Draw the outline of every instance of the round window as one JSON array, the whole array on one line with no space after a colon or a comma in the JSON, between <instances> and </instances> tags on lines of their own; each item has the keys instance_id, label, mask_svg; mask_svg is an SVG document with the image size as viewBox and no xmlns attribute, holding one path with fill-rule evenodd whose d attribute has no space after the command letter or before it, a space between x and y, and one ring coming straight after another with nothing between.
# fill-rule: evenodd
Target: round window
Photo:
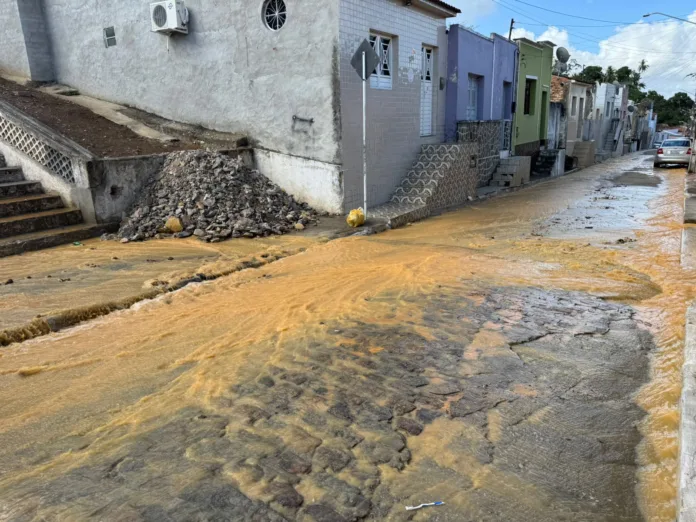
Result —
<instances>
[{"instance_id":1,"label":"round window","mask_svg":"<svg viewBox=\"0 0 696 522\"><path fill-rule=\"evenodd\" d=\"M286 5L284 0L266 0L263 7L263 17L265 25L272 31L276 31L280 29L284 26L287 19L287 12Z\"/></svg>"}]
</instances>

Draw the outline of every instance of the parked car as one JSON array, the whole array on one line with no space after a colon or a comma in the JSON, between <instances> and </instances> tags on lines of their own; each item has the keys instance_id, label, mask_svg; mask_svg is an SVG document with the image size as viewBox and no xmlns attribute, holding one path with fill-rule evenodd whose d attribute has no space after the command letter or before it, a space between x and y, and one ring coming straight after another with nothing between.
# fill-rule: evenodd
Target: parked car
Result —
<instances>
[{"instance_id":1,"label":"parked car","mask_svg":"<svg viewBox=\"0 0 696 522\"><path fill-rule=\"evenodd\" d=\"M655 141L652 146L653 149L657 149L661 147L662 143L662 141Z\"/></svg>"},{"instance_id":2,"label":"parked car","mask_svg":"<svg viewBox=\"0 0 696 522\"><path fill-rule=\"evenodd\" d=\"M657 150L654 159L654 166L659 168L663 165L670 164L678 164L687 165L690 163L692 152L692 141L688 138L679 138L677 139L668 139L664 141Z\"/></svg>"}]
</instances>

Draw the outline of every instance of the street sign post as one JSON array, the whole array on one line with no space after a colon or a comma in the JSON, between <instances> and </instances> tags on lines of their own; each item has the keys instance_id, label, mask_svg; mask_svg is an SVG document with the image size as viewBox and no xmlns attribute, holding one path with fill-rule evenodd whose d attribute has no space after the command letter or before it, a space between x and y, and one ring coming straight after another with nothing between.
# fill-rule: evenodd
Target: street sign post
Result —
<instances>
[{"instance_id":1,"label":"street sign post","mask_svg":"<svg viewBox=\"0 0 696 522\"><path fill-rule=\"evenodd\" d=\"M364 202L363 211L365 215L365 219L367 219L367 160L366 137L366 112L367 108L366 101L366 85L368 79L379 63L380 59L370 43L366 38L358 48L351 61L351 64L362 80L362 103L363 107L362 116L362 144L363 166Z\"/></svg>"}]
</instances>

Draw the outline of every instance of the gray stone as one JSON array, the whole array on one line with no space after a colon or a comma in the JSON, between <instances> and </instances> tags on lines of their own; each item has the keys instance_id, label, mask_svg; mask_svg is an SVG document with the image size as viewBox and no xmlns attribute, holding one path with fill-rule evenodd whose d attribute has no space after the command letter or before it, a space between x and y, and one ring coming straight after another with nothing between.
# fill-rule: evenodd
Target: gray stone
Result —
<instances>
[{"instance_id":1,"label":"gray stone","mask_svg":"<svg viewBox=\"0 0 696 522\"><path fill-rule=\"evenodd\" d=\"M259 378L257 382L262 385L270 388L274 386L275 385L275 381L269 376L263 376Z\"/></svg>"},{"instance_id":2,"label":"gray stone","mask_svg":"<svg viewBox=\"0 0 696 522\"><path fill-rule=\"evenodd\" d=\"M316 221L318 215L305 204L299 203L261 174L246 167L241 161L215 152L199 151L184 151L169 155L161 171L144 189L140 198L133 206L122 224L118 236L135 240L134 235L139 234L138 240L155 237L163 222L171 216L178 216L184 229L205 241L216 242L232 237L254 237L286 233L298 225L305 226ZM289 218L289 209L302 216L299 223L295 217Z\"/></svg>"},{"instance_id":3,"label":"gray stone","mask_svg":"<svg viewBox=\"0 0 696 522\"><path fill-rule=\"evenodd\" d=\"M266 492L272 495L273 502L276 502L282 506L288 508L298 508L303 504L304 499L291 485L275 482L270 484L266 489Z\"/></svg>"},{"instance_id":4,"label":"gray stone","mask_svg":"<svg viewBox=\"0 0 696 522\"><path fill-rule=\"evenodd\" d=\"M321 446L317 449L314 456L314 461L317 465L319 467L323 469L329 468L335 472L339 472L347 466L353 458L349 453L340 450Z\"/></svg>"},{"instance_id":5,"label":"gray stone","mask_svg":"<svg viewBox=\"0 0 696 522\"><path fill-rule=\"evenodd\" d=\"M305 520L312 522L348 522L348 519L347 519L325 504L315 504L307 507L304 512L307 518Z\"/></svg>"},{"instance_id":6,"label":"gray stone","mask_svg":"<svg viewBox=\"0 0 696 522\"><path fill-rule=\"evenodd\" d=\"M328 413L329 413L341 419L351 422L353 421L353 417L350 410L349 406L345 403L338 403L328 408Z\"/></svg>"},{"instance_id":7,"label":"gray stone","mask_svg":"<svg viewBox=\"0 0 696 522\"><path fill-rule=\"evenodd\" d=\"M401 417L401 418L396 419L396 427L412 435L416 436L421 434L423 430L423 426L419 423L412 419L406 418Z\"/></svg>"}]
</instances>

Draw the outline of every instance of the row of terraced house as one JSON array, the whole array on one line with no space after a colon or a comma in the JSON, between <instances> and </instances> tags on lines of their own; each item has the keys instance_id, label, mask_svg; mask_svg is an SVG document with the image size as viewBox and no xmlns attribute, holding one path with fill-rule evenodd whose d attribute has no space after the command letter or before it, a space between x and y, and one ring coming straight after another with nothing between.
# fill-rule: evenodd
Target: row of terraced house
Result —
<instances>
[{"instance_id":1,"label":"row of terraced house","mask_svg":"<svg viewBox=\"0 0 696 522\"><path fill-rule=\"evenodd\" d=\"M240 132L250 136L256 167L291 194L325 212L342 213L366 203L371 211L397 222L415 219L434 210L457 205L499 188L520 185L538 177L551 176L630 150L635 132L625 86L589 85L552 75L555 43L482 35L451 22L461 11L441 0L251 0L164 2L83 0L79 6L60 0L7 0L0 5L0 38L4 52L0 54L1 72L39 82L59 82L94 97L141 109L165 118L225 132ZM367 194L363 184L362 139L362 81L351 64L355 51L367 39L380 59L367 83ZM176 21L185 31L157 32L151 3L186 11Z\"/></svg>"}]
</instances>

